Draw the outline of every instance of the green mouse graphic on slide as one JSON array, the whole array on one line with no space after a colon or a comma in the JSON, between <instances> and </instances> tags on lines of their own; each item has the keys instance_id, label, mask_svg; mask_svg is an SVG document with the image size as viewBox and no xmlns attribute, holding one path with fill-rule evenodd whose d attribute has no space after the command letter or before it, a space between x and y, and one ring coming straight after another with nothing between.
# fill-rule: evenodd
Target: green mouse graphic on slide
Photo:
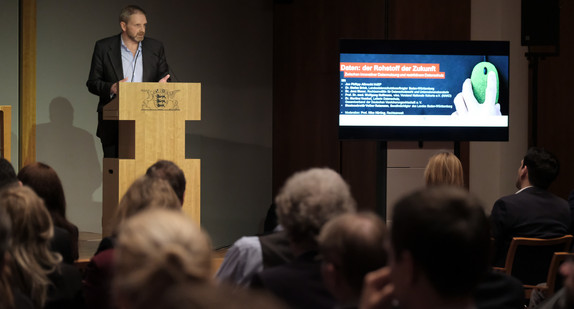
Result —
<instances>
[{"instance_id":1,"label":"green mouse graphic on slide","mask_svg":"<svg viewBox=\"0 0 574 309\"><path fill-rule=\"evenodd\" d=\"M483 104L485 100L487 84L487 79L489 72L494 72L496 76L496 99L495 103L498 103L499 95L499 79L498 72L496 68L492 63L488 62L481 62L476 64L472 71L471 78L471 82L474 95L479 104Z\"/></svg>"},{"instance_id":2,"label":"green mouse graphic on slide","mask_svg":"<svg viewBox=\"0 0 574 309\"><path fill-rule=\"evenodd\" d=\"M470 78L465 79L462 85L462 91L456 95L453 101L456 111L451 115L469 117L501 116L499 100L499 75L495 66L491 62L483 61L475 65L472 71Z\"/></svg>"}]
</instances>

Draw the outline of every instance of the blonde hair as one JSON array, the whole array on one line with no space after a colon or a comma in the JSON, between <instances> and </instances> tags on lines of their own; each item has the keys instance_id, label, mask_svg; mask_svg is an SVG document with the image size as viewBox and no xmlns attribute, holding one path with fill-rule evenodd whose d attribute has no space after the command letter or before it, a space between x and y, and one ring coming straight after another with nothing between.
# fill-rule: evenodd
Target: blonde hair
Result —
<instances>
[{"instance_id":1,"label":"blonde hair","mask_svg":"<svg viewBox=\"0 0 574 309\"><path fill-rule=\"evenodd\" d=\"M464 180L462 164L458 158L451 152L443 151L432 156L429 160L424 173L425 181L427 186L444 185L451 185L460 187L464 187Z\"/></svg>"},{"instance_id":2,"label":"blonde hair","mask_svg":"<svg viewBox=\"0 0 574 309\"><path fill-rule=\"evenodd\" d=\"M348 185L338 173L328 168L314 168L296 173L288 179L275 200L277 205L276 210L279 222L285 229L292 241L299 242L309 241L316 244L316 237L324 223L336 216L343 213L355 211L356 205Z\"/></svg>"},{"instance_id":3,"label":"blonde hair","mask_svg":"<svg viewBox=\"0 0 574 309\"><path fill-rule=\"evenodd\" d=\"M133 182L124 195L119 204L116 215L116 221L114 229L116 232L120 225L127 219L143 210L147 209L164 208L176 210L181 210L181 203L177 196L167 181L159 178L142 176Z\"/></svg>"},{"instance_id":4,"label":"blonde hair","mask_svg":"<svg viewBox=\"0 0 574 309\"><path fill-rule=\"evenodd\" d=\"M116 273L114 277L114 285L119 301L134 307L139 303L146 302L145 296L160 297L163 292L178 284L189 282L207 282L211 276L211 244L207 235L191 220L181 212L164 209L153 209L144 211L127 220L120 230L115 251Z\"/></svg>"},{"instance_id":5,"label":"blonde hair","mask_svg":"<svg viewBox=\"0 0 574 309\"><path fill-rule=\"evenodd\" d=\"M7 212L12 224L12 240L10 251L12 258L11 268L12 282L21 292L30 297L36 307L43 307L46 300L48 287L51 283L47 275L55 270L56 266L62 259L61 255L50 251L50 242L53 236L53 226L51 217L42 201L30 187L15 186L6 189L0 193L0 204Z\"/></svg>"}]
</instances>

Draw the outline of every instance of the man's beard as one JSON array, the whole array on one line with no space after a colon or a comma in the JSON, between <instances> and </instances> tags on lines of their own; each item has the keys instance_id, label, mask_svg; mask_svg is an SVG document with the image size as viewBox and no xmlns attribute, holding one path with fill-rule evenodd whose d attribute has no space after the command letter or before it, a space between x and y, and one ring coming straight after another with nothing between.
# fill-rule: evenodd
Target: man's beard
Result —
<instances>
[{"instance_id":1,"label":"man's beard","mask_svg":"<svg viewBox=\"0 0 574 309\"><path fill-rule=\"evenodd\" d=\"M145 37L145 33L142 32L138 32L136 35L130 36L131 39L137 42L139 42L143 41Z\"/></svg>"}]
</instances>

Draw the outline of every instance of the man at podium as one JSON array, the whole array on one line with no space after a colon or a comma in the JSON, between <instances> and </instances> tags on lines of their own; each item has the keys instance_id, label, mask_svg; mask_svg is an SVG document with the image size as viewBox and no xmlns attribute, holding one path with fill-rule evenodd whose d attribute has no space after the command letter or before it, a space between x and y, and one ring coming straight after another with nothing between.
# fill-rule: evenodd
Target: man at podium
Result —
<instances>
[{"instance_id":1,"label":"man at podium","mask_svg":"<svg viewBox=\"0 0 574 309\"><path fill-rule=\"evenodd\" d=\"M166 60L163 44L159 41L148 37L144 40L147 22L145 10L132 4L121 10L119 18L122 32L118 35L102 39L96 42L92 58L91 67L88 80L86 84L90 92L100 97L97 109L98 115L98 125L96 135L100 138L103 148L104 158L118 158L118 121L103 120L103 106L110 102L118 93L118 82L167 82L170 77L169 72L169 67Z\"/></svg>"}]
</instances>

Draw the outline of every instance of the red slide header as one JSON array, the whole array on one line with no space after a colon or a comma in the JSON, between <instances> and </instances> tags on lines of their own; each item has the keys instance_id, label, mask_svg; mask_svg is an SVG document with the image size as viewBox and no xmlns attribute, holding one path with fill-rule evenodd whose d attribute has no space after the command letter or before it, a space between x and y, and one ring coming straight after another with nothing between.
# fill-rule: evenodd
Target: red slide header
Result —
<instances>
[{"instance_id":1,"label":"red slide header","mask_svg":"<svg viewBox=\"0 0 574 309\"><path fill-rule=\"evenodd\" d=\"M440 64L420 63L369 63L343 62L340 65L340 71L344 71L344 78L404 78L427 79L445 79L445 73L440 71Z\"/></svg>"}]
</instances>

